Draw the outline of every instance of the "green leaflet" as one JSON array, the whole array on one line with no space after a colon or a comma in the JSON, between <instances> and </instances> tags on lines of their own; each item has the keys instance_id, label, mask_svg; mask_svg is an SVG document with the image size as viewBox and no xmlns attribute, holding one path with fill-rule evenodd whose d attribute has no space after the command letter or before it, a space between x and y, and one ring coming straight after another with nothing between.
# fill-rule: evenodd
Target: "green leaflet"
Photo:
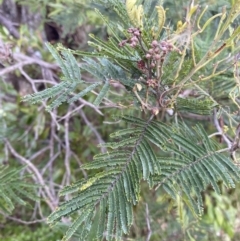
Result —
<instances>
[{"instance_id":1,"label":"green leaflet","mask_svg":"<svg viewBox=\"0 0 240 241\"><path fill-rule=\"evenodd\" d=\"M106 81L103 87L95 100L93 104L96 106L100 106L99 105L102 101L104 97L105 97L107 93L110 88L110 85L108 81Z\"/></svg>"},{"instance_id":2,"label":"green leaflet","mask_svg":"<svg viewBox=\"0 0 240 241\"><path fill-rule=\"evenodd\" d=\"M115 229L111 236L112 236L113 239L118 240L121 238L122 234L122 230L126 227L125 223L124 223L122 228L121 216L120 211L121 213L120 205L120 201L122 198L121 192L119 197L118 188L119 183L120 182L116 183L116 191L113 192L114 198L114 204L115 214L114 212L115 220Z\"/></svg>"},{"instance_id":3,"label":"green leaflet","mask_svg":"<svg viewBox=\"0 0 240 241\"><path fill-rule=\"evenodd\" d=\"M111 138L122 137L126 135L131 135L140 134L142 130L141 128L130 128L126 129L120 130L111 134L110 135Z\"/></svg>"},{"instance_id":4,"label":"green leaflet","mask_svg":"<svg viewBox=\"0 0 240 241\"><path fill-rule=\"evenodd\" d=\"M128 158L126 157L131 153L128 151L124 151L126 150L122 151L118 150L119 151L113 151L105 153L98 154L94 156L94 160L98 161L107 159L111 159L115 157L121 158L119 157L124 157Z\"/></svg>"},{"instance_id":5,"label":"green leaflet","mask_svg":"<svg viewBox=\"0 0 240 241\"><path fill-rule=\"evenodd\" d=\"M71 79L75 77L74 68L78 68L77 62L72 59L72 55L69 51L64 48L61 52L64 55L65 59L64 59L60 56L58 52L51 44L47 43L46 44L47 48L48 48L52 55L55 59L56 61L59 65L64 75L67 79ZM77 75L77 79L81 79L81 75L79 75L78 77ZM80 74L80 72L78 73Z\"/></svg>"},{"instance_id":6,"label":"green leaflet","mask_svg":"<svg viewBox=\"0 0 240 241\"><path fill-rule=\"evenodd\" d=\"M114 232L113 232L115 220L114 212L116 211L114 204L115 204L114 200L114 196L113 192L110 192L108 199L108 209L107 226L107 230L106 228L107 234L106 239L108 240L112 240L113 238L112 236Z\"/></svg>"},{"instance_id":7,"label":"green leaflet","mask_svg":"<svg viewBox=\"0 0 240 241\"><path fill-rule=\"evenodd\" d=\"M104 232L106 219L106 213L107 203L105 197L100 203L99 213L99 217L97 230L96 235L96 240L101 240Z\"/></svg>"},{"instance_id":8,"label":"green leaflet","mask_svg":"<svg viewBox=\"0 0 240 241\"><path fill-rule=\"evenodd\" d=\"M206 98L206 99L201 100L188 98L186 99L178 97L176 101L176 106L177 110L181 111L185 111L189 112L204 115L210 115L213 109L216 105L212 100Z\"/></svg>"},{"instance_id":9,"label":"green leaflet","mask_svg":"<svg viewBox=\"0 0 240 241\"><path fill-rule=\"evenodd\" d=\"M126 206L130 204L129 203L126 198L126 197L122 192L123 189L124 191L124 186L122 186L122 182L121 181L119 182L118 183L116 187L117 189L116 195L120 196L118 197L120 198L116 198L119 200L119 204L120 222L120 226L123 231L123 233L127 234L128 232L128 226L129 226L127 218L127 211Z\"/></svg>"},{"instance_id":10,"label":"green leaflet","mask_svg":"<svg viewBox=\"0 0 240 241\"><path fill-rule=\"evenodd\" d=\"M56 96L62 92L64 90L69 88L69 87L73 84L66 81L64 82L62 82L59 84L50 88L44 90L38 93L29 95L23 97L23 101L30 101L34 104L43 100L44 99L52 98Z\"/></svg>"},{"instance_id":11,"label":"green leaflet","mask_svg":"<svg viewBox=\"0 0 240 241\"><path fill-rule=\"evenodd\" d=\"M128 139L124 139L118 142L112 142L104 144L105 147L109 147L113 149L116 149L121 147L130 146L134 146L134 145L138 139L138 137L129 137ZM102 144L101 146L103 146Z\"/></svg>"},{"instance_id":12,"label":"green leaflet","mask_svg":"<svg viewBox=\"0 0 240 241\"><path fill-rule=\"evenodd\" d=\"M93 90L102 83L100 82L96 83L95 83L89 86L82 91L77 94L73 97L68 100L68 103L73 103L73 102L78 100L79 98L83 97L87 94Z\"/></svg>"},{"instance_id":13,"label":"green leaflet","mask_svg":"<svg viewBox=\"0 0 240 241\"><path fill-rule=\"evenodd\" d=\"M51 104L47 106L46 110L49 111L50 111L55 108L59 107L62 103L67 101L69 93L70 93L75 90L76 86L77 86L76 83L74 83L70 84L66 89L61 90L61 93L58 94L60 94Z\"/></svg>"},{"instance_id":14,"label":"green leaflet","mask_svg":"<svg viewBox=\"0 0 240 241\"><path fill-rule=\"evenodd\" d=\"M99 160L95 161L92 161L91 163L83 165L82 168L86 170L95 169L103 168L108 167L114 167L112 168L119 166L119 167L123 166L126 162L126 158L118 158L112 159L112 162L109 158L105 160L102 160L100 163Z\"/></svg>"},{"instance_id":15,"label":"green leaflet","mask_svg":"<svg viewBox=\"0 0 240 241\"><path fill-rule=\"evenodd\" d=\"M72 223L72 224L67 231L65 235L62 240L65 241L69 240L69 239L76 231L79 227L90 215L93 216L93 212L92 211L94 210L88 209L85 211L84 209L80 216Z\"/></svg>"}]
</instances>

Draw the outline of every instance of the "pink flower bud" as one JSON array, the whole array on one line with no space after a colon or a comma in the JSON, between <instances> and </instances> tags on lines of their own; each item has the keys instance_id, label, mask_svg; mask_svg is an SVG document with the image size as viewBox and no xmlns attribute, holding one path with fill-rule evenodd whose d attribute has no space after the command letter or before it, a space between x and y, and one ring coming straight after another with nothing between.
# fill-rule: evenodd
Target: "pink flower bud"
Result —
<instances>
[{"instance_id":1,"label":"pink flower bud","mask_svg":"<svg viewBox=\"0 0 240 241\"><path fill-rule=\"evenodd\" d=\"M133 36L131 39L132 42L137 42L138 40L136 36Z\"/></svg>"},{"instance_id":2,"label":"pink flower bud","mask_svg":"<svg viewBox=\"0 0 240 241\"><path fill-rule=\"evenodd\" d=\"M140 32L139 31L135 31L133 34L136 36L140 36Z\"/></svg>"},{"instance_id":3,"label":"pink flower bud","mask_svg":"<svg viewBox=\"0 0 240 241\"><path fill-rule=\"evenodd\" d=\"M154 40L151 45L153 47L157 47L158 46L158 42L155 40Z\"/></svg>"},{"instance_id":4,"label":"pink flower bud","mask_svg":"<svg viewBox=\"0 0 240 241\"><path fill-rule=\"evenodd\" d=\"M152 57L149 53L147 55L146 53L146 58L149 59Z\"/></svg>"},{"instance_id":5,"label":"pink flower bud","mask_svg":"<svg viewBox=\"0 0 240 241\"><path fill-rule=\"evenodd\" d=\"M148 53L151 54L155 53L153 52L155 51L151 48L152 49L149 49Z\"/></svg>"},{"instance_id":6,"label":"pink flower bud","mask_svg":"<svg viewBox=\"0 0 240 241\"><path fill-rule=\"evenodd\" d=\"M167 46L169 44L165 41L161 41L160 45L163 46Z\"/></svg>"},{"instance_id":7,"label":"pink flower bud","mask_svg":"<svg viewBox=\"0 0 240 241\"><path fill-rule=\"evenodd\" d=\"M152 68L154 68L156 64L153 62L152 62L150 66Z\"/></svg>"},{"instance_id":8,"label":"pink flower bud","mask_svg":"<svg viewBox=\"0 0 240 241\"><path fill-rule=\"evenodd\" d=\"M166 52L168 49L168 48L164 46L163 48L161 45L161 49Z\"/></svg>"},{"instance_id":9,"label":"pink flower bud","mask_svg":"<svg viewBox=\"0 0 240 241\"><path fill-rule=\"evenodd\" d=\"M134 48L135 46L136 48L137 43L135 42L133 42L129 45Z\"/></svg>"}]
</instances>

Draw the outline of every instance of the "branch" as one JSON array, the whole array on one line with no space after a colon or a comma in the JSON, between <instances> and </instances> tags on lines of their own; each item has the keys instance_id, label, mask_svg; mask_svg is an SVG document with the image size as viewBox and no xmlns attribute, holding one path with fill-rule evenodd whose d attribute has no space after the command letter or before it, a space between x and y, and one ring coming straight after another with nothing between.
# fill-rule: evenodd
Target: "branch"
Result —
<instances>
[{"instance_id":1,"label":"branch","mask_svg":"<svg viewBox=\"0 0 240 241\"><path fill-rule=\"evenodd\" d=\"M103 144L105 143L101 136L94 126L91 123L88 119L85 114L82 110L79 110L79 112L81 116L86 124L91 130L95 135L97 139L99 144ZM107 151L105 147L101 147L101 149L102 153L108 152Z\"/></svg>"},{"instance_id":2,"label":"branch","mask_svg":"<svg viewBox=\"0 0 240 241\"><path fill-rule=\"evenodd\" d=\"M147 228L148 234L146 240L146 241L150 241L150 240L152 233L151 227L150 224L150 219L148 205L146 202L146 218Z\"/></svg>"},{"instance_id":3,"label":"branch","mask_svg":"<svg viewBox=\"0 0 240 241\"><path fill-rule=\"evenodd\" d=\"M70 162L71 152L69 138L69 117L68 115L66 119L65 117L64 128L65 144L65 157L64 162L66 170L65 174L66 176L66 185L69 185L70 183L71 173L70 166ZM70 111L71 107L69 107L68 109L68 113Z\"/></svg>"},{"instance_id":4,"label":"branch","mask_svg":"<svg viewBox=\"0 0 240 241\"><path fill-rule=\"evenodd\" d=\"M221 135L226 143L228 147L229 151L231 149L232 145L232 143L224 133L221 127L217 118L216 108L215 110L214 108L214 124L218 132L222 134Z\"/></svg>"},{"instance_id":5,"label":"branch","mask_svg":"<svg viewBox=\"0 0 240 241\"><path fill-rule=\"evenodd\" d=\"M48 205L51 210L54 211L55 209L56 204L54 199L47 185L46 185L42 176L36 167L27 159L22 156L18 153L16 151L12 146L8 140L6 140L6 144L10 151L13 156L18 159L23 163L35 174L33 177L37 183L41 185L45 192L42 192L43 195L45 199L45 201Z\"/></svg>"},{"instance_id":6,"label":"branch","mask_svg":"<svg viewBox=\"0 0 240 241\"><path fill-rule=\"evenodd\" d=\"M55 70L59 69L59 66L56 64L52 64L44 61L38 58L31 57L20 53L16 53L12 55L15 60L21 61L25 61L24 60L32 62L30 63L32 64L36 64L49 69Z\"/></svg>"},{"instance_id":7,"label":"branch","mask_svg":"<svg viewBox=\"0 0 240 241\"><path fill-rule=\"evenodd\" d=\"M6 218L10 220L12 220L25 225L29 225L33 224L46 222L47 219L46 218L33 220L34 221L24 221L24 220L9 216L5 215L4 213L0 212L1 214L2 215Z\"/></svg>"},{"instance_id":8,"label":"branch","mask_svg":"<svg viewBox=\"0 0 240 241\"><path fill-rule=\"evenodd\" d=\"M33 63L31 60L26 60L21 62L20 62L11 66L7 67L0 71L0 76L2 76L6 74L14 71L25 65L29 65Z\"/></svg>"}]
</instances>

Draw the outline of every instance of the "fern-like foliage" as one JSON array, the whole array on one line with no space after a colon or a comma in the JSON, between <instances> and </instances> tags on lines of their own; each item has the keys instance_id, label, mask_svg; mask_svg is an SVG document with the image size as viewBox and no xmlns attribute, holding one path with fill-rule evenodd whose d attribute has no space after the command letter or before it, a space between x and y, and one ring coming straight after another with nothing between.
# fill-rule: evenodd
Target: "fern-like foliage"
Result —
<instances>
[{"instance_id":1,"label":"fern-like foliage","mask_svg":"<svg viewBox=\"0 0 240 241\"><path fill-rule=\"evenodd\" d=\"M82 181L66 188L62 190L61 195L77 192L82 193L74 198L62 204L48 219L50 223L54 223L60 220L62 216L70 215L78 210L82 213L73 223L67 232L63 240L68 240L81 224L83 225L82 230L83 235L81 240L85 240L85 236L90 231L91 221L95 215L96 208L99 208L98 228L94 238L100 241L106 228L106 240L120 239L123 233L127 233L133 221L133 216L132 205L137 204L139 197L141 179L150 180L150 175L161 171L157 163L157 159L147 140L144 140L144 135L147 128L151 121L151 119L147 122L129 117L129 121L139 121L139 128L134 129L123 130L113 135L119 137L132 135L131 137L118 142L108 143L107 146L117 150L115 151L98 155L92 163L84 166L85 169L98 169L105 166L109 167L88 180ZM147 154L150 157L149 162L143 156Z\"/></svg>"},{"instance_id":2,"label":"fern-like foliage","mask_svg":"<svg viewBox=\"0 0 240 241\"><path fill-rule=\"evenodd\" d=\"M59 54L57 50L48 44L48 48L59 65L64 75L60 84L36 94L25 97L25 100L37 102L47 98L55 98L48 108L55 108L65 101L70 103L85 95L101 85L101 90L93 103L98 107L109 90L112 79L124 85L135 101L137 107L152 116L147 120L129 116L122 116L122 120L128 123L129 127L111 134L115 141L105 144L108 152L95 156L93 161L82 166L85 170L94 170L95 175L90 176L88 180L83 179L63 189L59 195L73 194L73 198L64 202L48 218L49 223L53 225L61 221L63 216L71 216L73 221L63 239L68 241L77 230L80 240L87 240L90 232L93 240L122 240L122 236L128 233L133 221L133 206L138 204L140 197L141 181L147 182L150 188L162 188L175 200L179 200L179 194L194 214L199 215L203 214L203 206L202 193L210 184L215 191L219 192L219 181L231 188L239 181L240 175L239 169L228 156L234 148L239 148L237 141L239 137L235 137L236 143L231 143L230 139L224 134L218 121L216 106L226 114L228 106L222 104L221 99L226 97L240 109L238 97L239 75L237 61L232 61L239 50L239 40L240 26L233 31L229 31L229 27L240 13L240 0L236 1L229 13L222 12L205 21L202 18L207 9L200 10L198 5L191 5L187 13L185 22L179 24L175 30L165 26L165 11L159 1L127 0L125 5L122 1L112 0L99 0L95 3L105 3L112 8L118 15L119 22L110 21L98 11L99 15L108 28L110 35L108 41L104 41L91 34L92 40L89 45L95 48L91 54L79 51L70 51L58 45ZM189 127L177 119L184 111L191 117L191 113L210 116L214 113L214 119L217 130L227 141L228 148L222 150L207 134L201 125ZM200 47L200 34L213 23L215 18L220 18L218 26L214 34L209 35L209 41L204 48ZM175 121L168 124L157 121L158 113L162 113L162 118L170 108L175 115ZM80 69L90 73L97 82L89 83L82 80ZM79 68L73 53L82 56L84 62ZM234 80L228 79L222 84L226 76L233 76ZM217 94L226 86L226 94ZM79 87L80 93L73 94ZM236 118L229 115L232 121Z\"/></svg>"},{"instance_id":3,"label":"fern-like foliage","mask_svg":"<svg viewBox=\"0 0 240 241\"><path fill-rule=\"evenodd\" d=\"M132 90L135 84L134 80L128 77L126 73L121 67L114 64L106 58L99 57L94 60L88 57L83 58L84 63L79 67L77 62L70 50L64 48L60 46L59 47L61 50L59 55L58 51L52 45L46 44L51 53L60 67L63 73L62 82L52 87L46 89L40 92L28 95L23 98L23 101L29 101L34 104L43 100L53 98L55 99L45 108L49 111L60 106L63 102L72 103L80 98L85 96L93 90L100 86L102 86L98 95L93 103L95 106L99 106L103 99L107 94L110 87L111 81L118 81L124 85L128 90ZM89 83L81 79L81 70L85 71L89 73L94 77L96 81ZM79 93L73 95L73 91L77 91L78 87L83 88Z\"/></svg>"},{"instance_id":4,"label":"fern-like foliage","mask_svg":"<svg viewBox=\"0 0 240 241\"><path fill-rule=\"evenodd\" d=\"M227 188L235 188L235 183L239 181L240 175L240 169L234 165L231 159L224 154L221 153L221 151L214 141L210 140L201 125L196 125L191 129L186 126L180 124L176 130L172 129L173 133L171 136L171 144L166 144L166 149L172 152L172 157L158 157L162 171L161 175L154 177L154 182L157 183L157 187L161 186L176 200L178 194L185 196L185 199L190 208L196 213L197 212L201 215L203 211L203 204L201 192L205 190L209 184L210 184L217 193L221 193L217 182L222 181Z\"/></svg>"},{"instance_id":5,"label":"fern-like foliage","mask_svg":"<svg viewBox=\"0 0 240 241\"><path fill-rule=\"evenodd\" d=\"M61 220L61 217L73 214L77 211L80 211L79 216L75 218L66 235L62 240L68 240L81 225L82 237L80 240L86 240L88 232L95 232L91 228L94 218L98 227L95 233L95 240L102 240L104 237L107 240L121 240L122 235L128 233L130 227L133 222L133 206L139 202L140 188L141 179L147 181L150 188L162 186L166 192L176 199L177 194L181 194L193 212L197 214L202 214L203 210L203 203L201 193L210 183L215 191L219 192L218 181L222 180L227 187L234 187L236 182L240 179L240 171L232 162L229 158L219 152L216 143L209 139L202 126L196 126L191 129L185 125L181 124L169 126L158 121L154 121L152 116L147 122L131 116L123 116L122 119L130 124L130 128L124 129L110 135L117 141L105 144L111 151L95 156L93 162L83 165L84 170L100 169L100 172L87 180L82 180L70 186L66 187L61 191L61 195L72 194L76 194L72 199L63 203L54 213L50 215L48 221L53 224ZM165 152L164 156L156 155L153 147Z\"/></svg>"},{"instance_id":6,"label":"fern-like foliage","mask_svg":"<svg viewBox=\"0 0 240 241\"><path fill-rule=\"evenodd\" d=\"M68 50L64 49L61 53L61 56L54 47L49 44L46 44L46 45L53 56L59 65L62 71L63 75L62 79L63 81L57 85L43 91L30 95L25 96L22 101L31 101L32 103L36 103L41 101L45 99L56 97L56 98L47 108L49 111L53 108L58 107L61 103L66 101L68 99L68 95L77 87L77 84L82 83L80 70L78 66L77 62L73 56Z\"/></svg>"},{"instance_id":7,"label":"fern-like foliage","mask_svg":"<svg viewBox=\"0 0 240 241\"><path fill-rule=\"evenodd\" d=\"M33 103L36 103L49 98L55 98L49 106L48 104L47 110L50 110L59 106L64 102L71 103L86 95L97 87L103 84L103 86L93 104L98 106L106 95L110 87L110 81L115 79L119 80L126 81L126 76L121 67L117 66L113 64L105 58L98 58L97 60L93 60L89 58L84 58L85 63L79 67L77 61L73 56L70 50L61 47L60 55L58 52L51 44L46 44L51 53L60 67L63 73L62 82L57 85L34 94L28 95L23 98L23 101L29 101ZM88 83L85 81L81 80L81 75L80 68L88 72L98 80L100 80L93 83ZM80 83L83 88L83 90L78 93L70 98L71 95L73 95L73 91L76 90Z\"/></svg>"},{"instance_id":8,"label":"fern-like foliage","mask_svg":"<svg viewBox=\"0 0 240 241\"><path fill-rule=\"evenodd\" d=\"M38 198L36 194L34 194L34 190L37 186L32 184L28 182L27 181L28 176L24 175L26 176L21 177L21 172L23 171L24 167L19 168L15 168L7 166L0 166L0 210L7 214L11 214L14 209L16 204L25 206L29 203L25 200L28 199L36 201L38 200Z\"/></svg>"}]
</instances>

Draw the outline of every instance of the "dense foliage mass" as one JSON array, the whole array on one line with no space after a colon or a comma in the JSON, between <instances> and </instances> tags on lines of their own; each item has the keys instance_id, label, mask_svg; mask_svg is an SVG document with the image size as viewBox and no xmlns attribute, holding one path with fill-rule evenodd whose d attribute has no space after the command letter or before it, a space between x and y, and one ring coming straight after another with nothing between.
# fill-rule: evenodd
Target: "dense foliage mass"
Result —
<instances>
[{"instance_id":1,"label":"dense foliage mass","mask_svg":"<svg viewBox=\"0 0 240 241\"><path fill-rule=\"evenodd\" d=\"M8 227L14 227L14 221L29 225L31 229L26 229L25 241L31 236L31 230L38 230L42 240L95 240L239 240L238 193L238 183L240 178L239 161L239 99L240 1L218 1L207 7L206 1L190 2L118 0L78 1L19 1L3 0L0 11L4 13L0 21L2 25L1 31L0 134L2 148L0 174L0 208L5 231L1 238L12 240L15 234L8 233ZM49 227L38 223L49 223L54 232L47 236ZM20 21L19 29L14 25L14 21ZM41 6L41 11L35 12Z\"/></svg>"}]
</instances>

